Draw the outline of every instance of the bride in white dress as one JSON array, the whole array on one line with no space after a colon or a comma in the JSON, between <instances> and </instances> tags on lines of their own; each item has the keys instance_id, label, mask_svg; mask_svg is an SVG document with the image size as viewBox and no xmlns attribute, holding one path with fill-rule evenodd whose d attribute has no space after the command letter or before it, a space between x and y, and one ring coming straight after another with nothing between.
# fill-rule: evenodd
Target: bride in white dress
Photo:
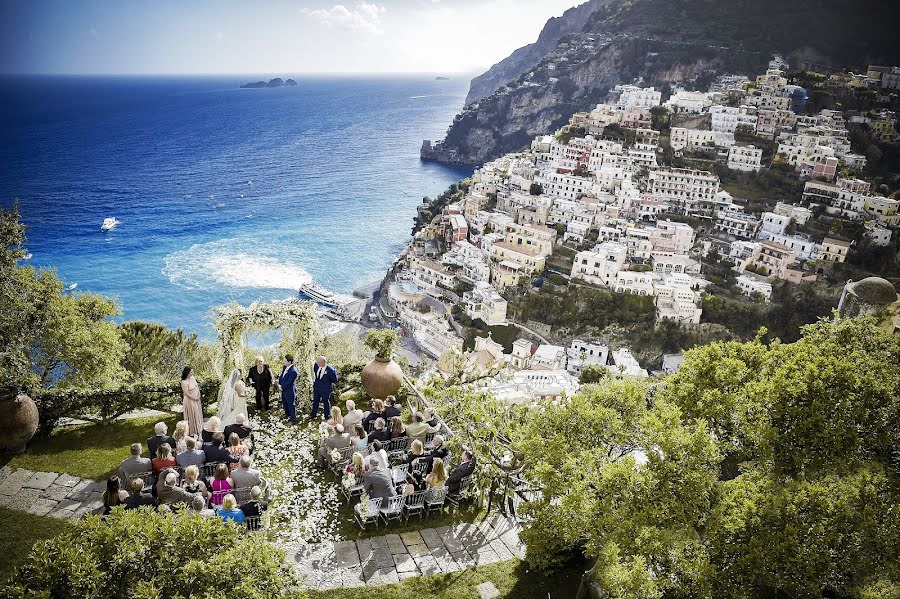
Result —
<instances>
[{"instance_id":1,"label":"bride in white dress","mask_svg":"<svg viewBox=\"0 0 900 599\"><path fill-rule=\"evenodd\" d=\"M248 393L247 388L242 379L241 372L239 369L233 369L227 383L223 387L221 395L218 404L218 415L221 420L221 426L224 427L234 423L238 414L247 414L247 399Z\"/></svg>"}]
</instances>

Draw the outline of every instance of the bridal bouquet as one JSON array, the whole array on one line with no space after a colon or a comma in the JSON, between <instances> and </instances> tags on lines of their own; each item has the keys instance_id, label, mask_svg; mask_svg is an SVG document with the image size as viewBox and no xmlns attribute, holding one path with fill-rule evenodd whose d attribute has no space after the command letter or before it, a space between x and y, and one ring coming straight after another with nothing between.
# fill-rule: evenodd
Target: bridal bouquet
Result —
<instances>
[{"instance_id":1,"label":"bridal bouquet","mask_svg":"<svg viewBox=\"0 0 900 599\"><path fill-rule=\"evenodd\" d=\"M360 498L359 511L360 515L363 520L367 519L369 516L369 498L368 494L364 492Z\"/></svg>"},{"instance_id":2,"label":"bridal bouquet","mask_svg":"<svg viewBox=\"0 0 900 599\"><path fill-rule=\"evenodd\" d=\"M332 462L336 463L340 461L341 459L341 454L339 450L335 448L329 454Z\"/></svg>"}]
</instances>

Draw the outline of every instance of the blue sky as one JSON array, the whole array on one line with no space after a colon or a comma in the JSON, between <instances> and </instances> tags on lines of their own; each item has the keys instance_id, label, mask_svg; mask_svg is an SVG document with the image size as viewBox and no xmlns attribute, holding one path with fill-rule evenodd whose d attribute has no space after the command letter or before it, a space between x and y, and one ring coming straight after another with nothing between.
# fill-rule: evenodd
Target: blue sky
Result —
<instances>
[{"instance_id":1,"label":"blue sky","mask_svg":"<svg viewBox=\"0 0 900 599\"><path fill-rule=\"evenodd\" d=\"M311 73L468 72L483 69L507 56L514 49L535 40L546 20L577 4L580 0L330 0L312 1L256 0L0 0L0 73Z\"/></svg>"}]
</instances>

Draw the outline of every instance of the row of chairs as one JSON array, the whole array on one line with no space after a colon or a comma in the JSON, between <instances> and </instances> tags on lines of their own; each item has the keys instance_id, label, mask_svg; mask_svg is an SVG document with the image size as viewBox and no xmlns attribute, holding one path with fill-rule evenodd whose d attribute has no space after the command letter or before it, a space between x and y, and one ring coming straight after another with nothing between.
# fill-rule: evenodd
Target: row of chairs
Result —
<instances>
[{"instance_id":1,"label":"row of chairs","mask_svg":"<svg viewBox=\"0 0 900 599\"><path fill-rule=\"evenodd\" d=\"M410 437L399 437L383 443L382 448L388 456L389 459L392 463L404 460L408 452L411 441ZM337 476L341 475L350 461L356 450L353 446L336 450L340 453L339 459L331 462L331 469ZM423 445L426 452L433 448L433 439L436 434L428 434L425 438Z\"/></svg>"},{"instance_id":2,"label":"row of chairs","mask_svg":"<svg viewBox=\"0 0 900 599\"><path fill-rule=\"evenodd\" d=\"M418 515L422 518L434 511L442 511L447 497L447 488L433 488L406 495L395 495L383 502L382 498L368 499L368 510L364 513L362 503L356 505L354 509L354 519L363 530L369 524L377 525L383 521L386 527L393 520L402 520L407 521L411 515Z\"/></svg>"}]
</instances>

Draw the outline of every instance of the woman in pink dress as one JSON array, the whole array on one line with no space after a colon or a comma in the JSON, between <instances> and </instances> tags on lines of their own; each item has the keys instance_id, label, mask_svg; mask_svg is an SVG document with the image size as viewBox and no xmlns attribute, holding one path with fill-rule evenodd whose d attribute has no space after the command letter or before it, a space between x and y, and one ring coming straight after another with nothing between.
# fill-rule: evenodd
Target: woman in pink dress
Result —
<instances>
[{"instance_id":1,"label":"woman in pink dress","mask_svg":"<svg viewBox=\"0 0 900 599\"><path fill-rule=\"evenodd\" d=\"M213 480L211 482L212 492L210 500L210 505L215 508L221 507L223 500L226 495L230 494L234 486L231 477L229 476L230 472L228 465L220 462L216 467Z\"/></svg>"},{"instance_id":2,"label":"woman in pink dress","mask_svg":"<svg viewBox=\"0 0 900 599\"><path fill-rule=\"evenodd\" d=\"M183 371L181 384L183 392L183 409L184 419L188 421L189 433L197 438L200 438L203 417L199 384L197 382L190 367L186 366Z\"/></svg>"}]
</instances>

